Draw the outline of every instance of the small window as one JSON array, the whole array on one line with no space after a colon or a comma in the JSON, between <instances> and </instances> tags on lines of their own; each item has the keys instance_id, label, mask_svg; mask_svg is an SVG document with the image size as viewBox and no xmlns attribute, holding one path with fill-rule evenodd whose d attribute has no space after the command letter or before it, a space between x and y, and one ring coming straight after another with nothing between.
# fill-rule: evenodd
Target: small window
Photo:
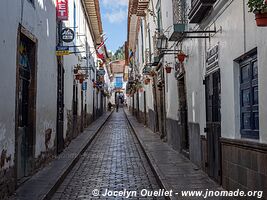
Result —
<instances>
[{"instance_id":1,"label":"small window","mask_svg":"<svg viewBox=\"0 0 267 200\"><path fill-rule=\"evenodd\" d=\"M245 60L240 63L240 101L241 119L241 135L243 138L247 138L258 139L259 137L259 119L258 96L258 72L257 59L255 54L248 59Z\"/></svg>"}]
</instances>

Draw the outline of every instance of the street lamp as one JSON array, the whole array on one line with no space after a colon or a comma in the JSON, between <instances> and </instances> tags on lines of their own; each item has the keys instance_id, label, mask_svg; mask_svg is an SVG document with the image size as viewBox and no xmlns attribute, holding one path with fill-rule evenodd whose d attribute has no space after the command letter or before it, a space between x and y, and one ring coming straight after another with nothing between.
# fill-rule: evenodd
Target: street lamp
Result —
<instances>
[{"instance_id":1,"label":"street lamp","mask_svg":"<svg viewBox=\"0 0 267 200\"><path fill-rule=\"evenodd\" d=\"M167 49L168 42L168 38L163 34L161 35L157 38L157 47L160 51L161 50Z\"/></svg>"}]
</instances>

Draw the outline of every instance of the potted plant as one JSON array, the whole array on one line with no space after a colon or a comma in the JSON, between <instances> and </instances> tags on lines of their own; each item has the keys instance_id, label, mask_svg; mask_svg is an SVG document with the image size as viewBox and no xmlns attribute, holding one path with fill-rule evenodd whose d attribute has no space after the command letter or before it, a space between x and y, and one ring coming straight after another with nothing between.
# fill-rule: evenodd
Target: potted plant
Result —
<instances>
[{"instance_id":1,"label":"potted plant","mask_svg":"<svg viewBox=\"0 0 267 200\"><path fill-rule=\"evenodd\" d=\"M178 54L177 53L177 57L180 63L183 63L185 59L187 56L184 52L180 50Z\"/></svg>"},{"instance_id":2,"label":"potted plant","mask_svg":"<svg viewBox=\"0 0 267 200\"><path fill-rule=\"evenodd\" d=\"M84 79L84 75L82 74L75 74L75 78L76 80L80 80L81 83L81 79L82 81Z\"/></svg>"},{"instance_id":3,"label":"potted plant","mask_svg":"<svg viewBox=\"0 0 267 200\"><path fill-rule=\"evenodd\" d=\"M151 77L154 77L156 74L156 72L152 69L149 74L150 74Z\"/></svg>"},{"instance_id":4,"label":"potted plant","mask_svg":"<svg viewBox=\"0 0 267 200\"><path fill-rule=\"evenodd\" d=\"M144 84L147 85L150 83L150 80L147 76L144 80Z\"/></svg>"},{"instance_id":5,"label":"potted plant","mask_svg":"<svg viewBox=\"0 0 267 200\"><path fill-rule=\"evenodd\" d=\"M261 0L249 0L247 4L249 8L249 12L253 12L255 15L256 22L257 26L267 26L267 5L265 1Z\"/></svg>"},{"instance_id":6,"label":"potted plant","mask_svg":"<svg viewBox=\"0 0 267 200\"><path fill-rule=\"evenodd\" d=\"M142 85L141 82L138 82L136 85L136 89L140 89L144 87Z\"/></svg>"},{"instance_id":7,"label":"potted plant","mask_svg":"<svg viewBox=\"0 0 267 200\"><path fill-rule=\"evenodd\" d=\"M168 65L165 66L166 73L171 73L171 70L173 68Z\"/></svg>"}]
</instances>

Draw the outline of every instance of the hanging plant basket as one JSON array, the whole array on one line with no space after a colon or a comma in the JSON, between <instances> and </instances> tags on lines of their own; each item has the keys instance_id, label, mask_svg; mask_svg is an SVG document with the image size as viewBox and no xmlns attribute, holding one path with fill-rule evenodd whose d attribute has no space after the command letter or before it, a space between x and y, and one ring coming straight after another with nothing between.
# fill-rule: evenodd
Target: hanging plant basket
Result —
<instances>
[{"instance_id":1,"label":"hanging plant basket","mask_svg":"<svg viewBox=\"0 0 267 200\"><path fill-rule=\"evenodd\" d=\"M171 73L172 67L168 66L165 67L166 73Z\"/></svg>"},{"instance_id":2,"label":"hanging plant basket","mask_svg":"<svg viewBox=\"0 0 267 200\"><path fill-rule=\"evenodd\" d=\"M79 82L82 84L84 80L85 79L79 79Z\"/></svg>"},{"instance_id":3,"label":"hanging plant basket","mask_svg":"<svg viewBox=\"0 0 267 200\"><path fill-rule=\"evenodd\" d=\"M84 75L82 74L76 74L75 77L76 80L84 79Z\"/></svg>"},{"instance_id":4,"label":"hanging plant basket","mask_svg":"<svg viewBox=\"0 0 267 200\"><path fill-rule=\"evenodd\" d=\"M267 13L257 13L256 15L255 13L255 18L257 26L262 27L267 26Z\"/></svg>"},{"instance_id":5,"label":"hanging plant basket","mask_svg":"<svg viewBox=\"0 0 267 200\"><path fill-rule=\"evenodd\" d=\"M153 70L151 70L149 74L151 77L154 77L156 74L157 73Z\"/></svg>"},{"instance_id":6,"label":"hanging plant basket","mask_svg":"<svg viewBox=\"0 0 267 200\"><path fill-rule=\"evenodd\" d=\"M150 79L148 78L147 77L144 81L144 84L147 85L150 83Z\"/></svg>"},{"instance_id":7,"label":"hanging plant basket","mask_svg":"<svg viewBox=\"0 0 267 200\"><path fill-rule=\"evenodd\" d=\"M85 79L86 79L86 75L84 74L76 74L75 76L75 80L77 80L82 84Z\"/></svg>"},{"instance_id":8,"label":"hanging plant basket","mask_svg":"<svg viewBox=\"0 0 267 200\"><path fill-rule=\"evenodd\" d=\"M183 63L185 59L187 56L183 51L180 51L177 55L177 57L180 63Z\"/></svg>"}]
</instances>

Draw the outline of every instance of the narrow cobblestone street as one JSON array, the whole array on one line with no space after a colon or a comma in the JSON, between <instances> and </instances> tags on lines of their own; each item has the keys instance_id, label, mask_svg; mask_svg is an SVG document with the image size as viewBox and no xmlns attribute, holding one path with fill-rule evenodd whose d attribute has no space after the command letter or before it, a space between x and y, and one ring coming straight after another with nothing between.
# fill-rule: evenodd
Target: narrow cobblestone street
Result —
<instances>
[{"instance_id":1,"label":"narrow cobblestone street","mask_svg":"<svg viewBox=\"0 0 267 200\"><path fill-rule=\"evenodd\" d=\"M218 200L267 200L267 45L267 0L12 0L1 0L0 13L1 28L0 33L0 81L0 200L63 200L119 199Z\"/></svg>"},{"instance_id":2,"label":"narrow cobblestone street","mask_svg":"<svg viewBox=\"0 0 267 200\"><path fill-rule=\"evenodd\" d=\"M143 153L139 145L128 124L126 117L121 109L118 113L114 112L93 142L85 152L83 156L76 165L61 185L52 199L55 200L64 199L106 199L102 194L104 194L106 189L114 191L121 191L125 189L128 191L136 191L140 192L142 189L153 190L158 190L159 186ZM97 188L100 192L100 196L96 197L92 196L92 191ZM140 198L138 193L136 198L141 199L145 197ZM108 198L114 199L114 196ZM117 196L116 199L120 199ZM151 196L150 199L154 199Z\"/></svg>"}]
</instances>

